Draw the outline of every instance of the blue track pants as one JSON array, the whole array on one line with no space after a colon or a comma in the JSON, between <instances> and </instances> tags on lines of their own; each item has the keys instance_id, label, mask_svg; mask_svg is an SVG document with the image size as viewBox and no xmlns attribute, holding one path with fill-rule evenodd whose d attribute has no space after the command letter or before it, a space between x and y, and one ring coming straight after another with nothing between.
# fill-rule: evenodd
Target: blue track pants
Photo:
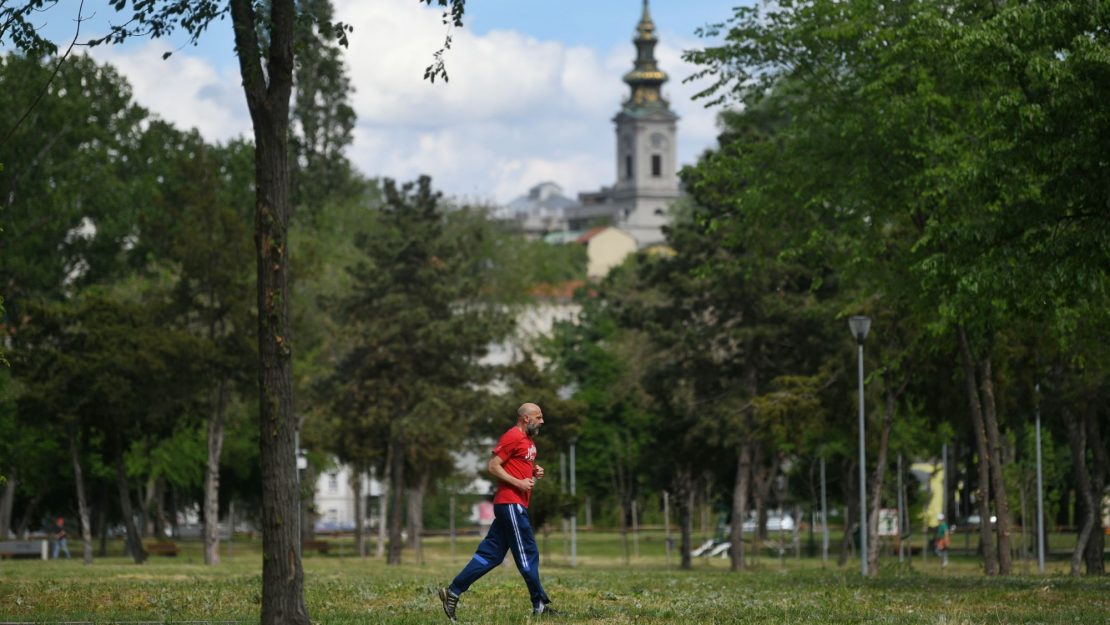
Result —
<instances>
[{"instance_id":1,"label":"blue track pants","mask_svg":"<svg viewBox=\"0 0 1110 625\"><path fill-rule=\"evenodd\" d=\"M459 596L485 574L501 564L507 552L511 552L517 567L528 586L533 606L550 602L542 586L539 576L539 553L526 508L518 504L494 504L494 519L485 538L478 547L474 556L452 582L450 590Z\"/></svg>"}]
</instances>

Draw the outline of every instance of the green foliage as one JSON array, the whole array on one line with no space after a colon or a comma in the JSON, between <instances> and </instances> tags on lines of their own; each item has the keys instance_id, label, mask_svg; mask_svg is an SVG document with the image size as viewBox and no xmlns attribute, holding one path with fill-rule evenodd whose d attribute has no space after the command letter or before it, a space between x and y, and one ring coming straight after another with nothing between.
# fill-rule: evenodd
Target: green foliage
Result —
<instances>
[{"instance_id":1,"label":"green foliage","mask_svg":"<svg viewBox=\"0 0 1110 625\"><path fill-rule=\"evenodd\" d=\"M420 471L450 472L450 451L456 448L477 416L484 394L478 389L492 378L493 370L479 362L491 342L506 336L512 321L485 293L490 264L475 252L482 250L491 234L487 220L466 210L444 213L439 194L432 191L429 178L397 187L391 180L384 183L384 201L373 230L356 234L357 261L348 268L352 285L349 293L333 302L332 310L338 325L344 328L348 347L323 391L333 397L333 449L343 459L363 467L383 461L389 443Z\"/></svg>"}]
</instances>

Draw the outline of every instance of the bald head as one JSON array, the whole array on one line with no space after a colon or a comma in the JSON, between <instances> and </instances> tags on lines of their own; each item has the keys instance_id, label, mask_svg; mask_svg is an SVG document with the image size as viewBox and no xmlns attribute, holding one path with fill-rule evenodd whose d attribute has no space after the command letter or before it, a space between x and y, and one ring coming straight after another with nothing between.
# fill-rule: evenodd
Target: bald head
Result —
<instances>
[{"instance_id":1,"label":"bald head","mask_svg":"<svg viewBox=\"0 0 1110 625\"><path fill-rule=\"evenodd\" d=\"M521 428L529 437L534 437L539 431L544 422L543 412L538 405L533 403L524 403L518 409L518 423L517 427Z\"/></svg>"}]
</instances>

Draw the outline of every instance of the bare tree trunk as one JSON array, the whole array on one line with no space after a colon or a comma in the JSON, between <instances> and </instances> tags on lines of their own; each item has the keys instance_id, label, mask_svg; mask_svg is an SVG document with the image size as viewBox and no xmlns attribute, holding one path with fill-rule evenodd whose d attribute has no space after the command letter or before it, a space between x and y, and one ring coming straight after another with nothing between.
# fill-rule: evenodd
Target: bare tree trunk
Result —
<instances>
[{"instance_id":1,"label":"bare tree trunk","mask_svg":"<svg viewBox=\"0 0 1110 625\"><path fill-rule=\"evenodd\" d=\"M1096 408L1098 404L1093 401L1085 412L1087 448L1091 450L1093 463L1090 477L1092 497L1096 500L1096 504L1100 503L1105 490L1108 469L1107 448L1103 441ZM1100 509L1096 508L1095 521L1085 552L1086 575L1105 575L1104 553L1106 536L1102 523Z\"/></svg>"},{"instance_id":2,"label":"bare tree trunk","mask_svg":"<svg viewBox=\"0 0 1110 625\"><path fill-rule=\"evenodd\" d=\"M415 488L410 489L408 498L411 539L415 561L420 564L424 563L422 548L423 516L423 507L424 497L430 477L426 471L420 474Z\"/></svg>"},{"instance_id":3,"label":"bare tree trunk","mask_svg":"<svg viewBox=\"0 0 1110 625\"><path fill-rule=\"evenodd\" d=\"M98 532L99 544L97 553L101 557L107 557L107 509L108 509L106 492L102 488L101 504L97 506Z\"/></svg>"},{"instance_id":4,"label":"bare tree trunk","mask_svg":"<svg viewBox=\"0 0 1110 625\"><path fill-rule=\"evenodd\" d=\"M846 461L847 466L845 469L846 481L842 481L843 485L846 511L840 551L838 555L837 566L842 568L847 562L854 544L855 526L857 520L854 516L859 507L856 500L858 496L855 475L856 465L850 461Z\"/></svg>"},{"instance_id":5,"label":"bare tree trunk","mask_svg":"<svg viewBox=\"0 0 1110 625\"><path fill-rule=\"evenodd\" d=\"M980 517L980 537L983 553L985 573L989 576L997 575L997 562L990 520L989 492L990 478L990 449L987 442L983 413L978 394L975 368L965 328L961 325L958 329L961 361L965 376L965 383L976 441L978 454L978 487L975 493Z\"/></svg>"},{"instance_id":6,"label":"bare tree trunk","mask_svg":"<svg viewBox=\"0 0 1110 625\"><path fill-rule=\"evenodd\" d=\"M897 391L888 391L885 395L885 407L874 474L872 478L870 506L867 530L868 534L868 569L869 575L873 576L877 574L879 565L879 546L878 525L888 452L890 434L897 401Z\"/></svg>"},{"instance_id":7,"label":"bare tree trunk","mask_svg":"<svg viewBox=\"0 0 1110 625\"><path fill-rule=\"evenodd\" d=\"M78 436L75 426L69 425L69 442L71 457L74 469L74 473L83 548L83 563L87 565L93 563L92 535L91 531L89 510L85 493L83 474L80 458L78 443Z\"/></svg>"},{"instance_id":8,"label":"bare tree trunk","mask_svg":"<svg viewBox=\"0 0 1110 625\"><path fill-rule=\"evenodd\" d=\"M213 415L209 420L207 431L207 454L205 470L204 503L204 561L206 565L215 565L220 563L219 547L220 539L218 526L219 504L219 473L225 429L226 382L222 377L217 386Z\"/></svg>"},{"instance_id":9,"label":"bare tree trunk","mask_svg":"<svg viewBox=\"0 0 1110 625\"><path fill-rule=\"evenodd\" d=\"M26 539L30 524L44 495L41 492L34 495L28 503L16 527L16 534L20 540Z\"/></svg>"},{"instance_id":10,"label":"bare tree trunk","mask_svg":"<svg viewBox=\"0 0 1110 625\"><path fill-rule=\"evenodd\" d=\"M745 552L743 537L743 526L748 514L748 495L750 487L752 468L752 454L751 445L746 441L740 445L737 469L732 500L732 509L730 529L730 544L731 570L738 571L746 569Z\"/></svg>"},{"instance_id":11,"label":"bare tree trunk","mask_svg":"<svg viewBox=\"0 0 1110 625\"><path fill-rule=\"evenodd\" d=\"M781 462L781 456L778 452L771 453L771 460L769 465L763 464L762 460L764 444L758 443L753 455L755 472L754 471L753 494L756 512L756 526L754 536L753 557L758 558L763 542L767 537L768 503L772 486Z\"/></svg>"},{"instance_id":12,"label":"bare tree trunk","mask_svg":"<svg viewBox=\"0 0 1110 625\"><path fill-rule=\"evenodd\" d=\"M262 516L263 555L261 625L310 625L304 598L304 574L301 550L300 495L298 487L295 449L298 424L294 411L292 375L293 338L290 321L288 226L291 211L288 139L294 64L294 27L298 17L295 0L271 0L267 3L256 3L251 0L230 0L230 10L243 90L252 122L255 147L255 233L258 301L259 417L262 487ZM263 40L258 33L264 24L267 37Z\"/></svg>"},{"instance_id":13,"label":"bare tree trunk","mask_svg":"<svg viewBox=\"0 0 1110 625\"><path fill-rule=\"evenodd\" d=\"M141 564L147 559L147 554L144 550L138 528L135 524L134 511L132 506L129 483L123 461L123 454L121 436L118 431L114 433L115 443L115 464L118 494L120 498L121 511L126 529L126 542L128 550L135 563Z\"/></svg>"},{"instance_id":14,"label":"bare tree trunk","mask_svg":"<svg viewBox=\"0 0 1110 625\"><path fill-rule=\"evenodd\" d=\"M386 468L383 477L380 481L381 491L379 498L378 524L377 541L375 555L376 558L381 558L385 556L385 550L389 515L388 514L390 494L391 494L390 479L391 472L388 467L390 463L387 459Z\"/></svg>"},{"instance_id":15,"label":"bare tree trunk","mask_svg":"<svg viewBox=\"0 0 1110 625\"><path fill-rule=\"evenodd\" d=\"M404 491L404 453L399 442L394 441L391 445L390 490L391 495L388 551L387 564L396 565L401 564L402 548L403 548L401 532L404 519L403 497Z\"/></svg>"},{"instance_id":16,"label":"bare tree trunk","mask_svg":"<svg viewBox=\"0 0 1110 625\"><path fill-rule=\"evenodd\" d=\"M362 472L360 468L352 464L350 467L349 485L353 495L354 512L355 516L354 531L355 546L356 552L360 558L365 558L366 552L364 525L364 505Z\"/></svg>"},{"instance_id":17,"label":"bare tree trunk","mask_svg":"<svg viewBox=\"0 0 1110 625\"><path fill-rule=\"evenodd\" d=\"M1087 440L1085 423L1068 409L1064 409L1064 416L1067 427L1076 481L1076 497L1083 502L1084 513L1076 543L1070 561L1070 573L1074 576L1079 576L1084 553L1095 524L1095 516L1098 510L1092 491L1092 486L1088 471L1086 459Z\"/></svg>"},{"instance_id":18,"label":"bare tree trunk","mask_svg":"<svg viewBox=\"0 0 1110 625\"><path fill-rule=\"evenodd\" d=\"M153 516L151 512L152 504L154 499L156 483L156 478L152 475L147 480L145 487L140 484L137 489L136 498L139 504L140 520L141 521L140 530L141 535L146 538L153 536Z\"/></svg>"},{"instance_id":19,"label":"bare tree trunk","mask_svg":"<svg viewBox=\"0 0 1110 625\"><path fill-rule=\"evenodd\" d=\"M7 540L11 532L11 524L14 502L15 490L19 482L18 477L18 470L14 467L10 467L8 474L8 479L5 481L3 494L0 498L0 540Z\"/></svg>"},{"instance_id":20,"label":"bare tree trunk","mask_svg":"<svg viewBox=\"0 0 1110 625\"><path fill-rule=\"evenodd\" d=\"M156 481L155 486L153 504L152 522L153 534L159 540L164 540L166 535L165 530L166 525L165 520L165 477L159 476Z\"/></svg>"},{"instance_id":21,"label":"bare tree trunk","mask_svg":"<svg viewBox=\"0 0 1110 625\"><path fill-rule=\"evenodd\" d=\"M1002 440L996 410L991 360L988 355L978 363L981 374L982 401L987 435L991 450L989 458L991 471L991 488L996 510L997 522L999 569L1000 575L1008 575L1012 573L1012 556L1010 534L1011 520L1003 470L1004 453L1002 447Z\"/></svg>"},{"instance_id":22,"label":"bare tree trunk","mask_svg":"<svg viewBox=\"0 0 1110 625\"><path fill-rule=\"evenodd\" d=\"M684 570L692 569L691 546L694 488L692 476L688 468L681 468L676 470L673 480L675 499L680 525L680 552L681 556L680 567Z\"/></svg>"}]
</instances>

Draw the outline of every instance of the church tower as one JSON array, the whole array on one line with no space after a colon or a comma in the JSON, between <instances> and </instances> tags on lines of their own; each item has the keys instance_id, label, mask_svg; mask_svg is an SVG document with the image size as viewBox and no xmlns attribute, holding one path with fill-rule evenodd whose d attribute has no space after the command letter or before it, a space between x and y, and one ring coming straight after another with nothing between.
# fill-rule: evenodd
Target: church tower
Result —
<instances>
[{"instance_id":1,"label":"church tower","mask_svg":"<svg viewBox=\"0 0 1110 625\"><path fill-rule=\"evenodd\" d=\"M622 78L631 90L620 111L614 118L616 133L617 180L612 190L612 202L620 208L617 224L635 236L641 247L664 241L661 227L669 223L668 206L680 195L677 175L676 128L678 118L660 90L669 77L658 67L654 52L658 40L649 10L648 0L643 0L642 14L633 41L637 52L633 69Z\"/></svg>"}]
</instances>

